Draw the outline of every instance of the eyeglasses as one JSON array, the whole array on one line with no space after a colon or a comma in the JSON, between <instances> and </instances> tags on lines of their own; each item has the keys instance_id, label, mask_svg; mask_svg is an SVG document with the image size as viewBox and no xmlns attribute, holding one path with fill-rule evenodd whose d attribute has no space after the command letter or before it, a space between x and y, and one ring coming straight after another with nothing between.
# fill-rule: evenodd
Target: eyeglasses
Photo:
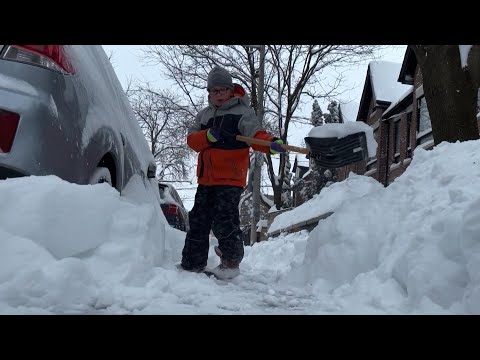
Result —
<instances>
[{"instance_id":1,"label":"eyeglasses","mask_svg":"<svg viewBox=\"0 0 480 360\"><path fill-rule=\"evenodd\" d=\"M228 92L229 88L223 88L219 89L212 89L208 90L209 94L214 95L224 95Z\"/></svg>"}]
</instances>

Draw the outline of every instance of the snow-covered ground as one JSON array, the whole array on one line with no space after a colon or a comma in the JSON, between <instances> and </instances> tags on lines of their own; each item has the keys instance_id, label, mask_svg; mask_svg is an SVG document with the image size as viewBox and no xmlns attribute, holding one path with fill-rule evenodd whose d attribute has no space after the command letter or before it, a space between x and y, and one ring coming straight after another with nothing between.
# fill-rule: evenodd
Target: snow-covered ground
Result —
<instances>
[{"instance_id":1,"label":"snow-covered ground","mask_svg":"<svg viewBox=\"0 0 480 360\"><path fill-rule=\"evenodd\" d=\"M81 186L67 183L53 176L0 180L0 313L5 314L458 314L480 313L480 141L469 141L455 144L442 144L430 151L417 148L407 172L386 189L368 177L356 175L326 188L307 204L313 209L329 203L334 214L321 222L311 233L303 232L278 237L246 248L240 276L228 282L211 279L204 275L178 271L175 266L180 260L185 234L168 226L157 205L151 201L153 193L140 182L131 184L124 197L104 184ZM219 261L211 248L208 266L215 266ZM288 213L296 218L304 210L300 207ZM212 237L211 246L218 241Z\"/></svg>"}]
</instances>

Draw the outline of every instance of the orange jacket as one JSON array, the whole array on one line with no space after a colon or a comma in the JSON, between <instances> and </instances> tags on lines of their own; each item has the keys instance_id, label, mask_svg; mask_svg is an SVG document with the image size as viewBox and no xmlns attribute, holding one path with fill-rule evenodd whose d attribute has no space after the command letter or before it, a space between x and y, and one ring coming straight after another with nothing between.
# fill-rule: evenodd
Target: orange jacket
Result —
<instances>
[{"instance_id":1,"label":"orange jacket","mask_svg":"<svg viewBox=\"0 0 480 360\"><path fill-rule=\"evenodd\" d=\"M220 107L216 108L211 102L209 106L199 112L193 125L188 130L187 143L191 149L199 153L197 167L198 184L207 185L228 185L246 187L246 179L249 166L249 144L235 140L235 135L241 135L269 141L275 138L260 127L254 111L247 103L248 100L243 89L237 83L234 90L242 96L234 96ZM208 129L214 127L222 133L222 139L214 143L209 142L206 135ZM261 146L252 144L251 146L254 150L269 153L270 149L268 146Z\"/></svg>"}]
</instances>

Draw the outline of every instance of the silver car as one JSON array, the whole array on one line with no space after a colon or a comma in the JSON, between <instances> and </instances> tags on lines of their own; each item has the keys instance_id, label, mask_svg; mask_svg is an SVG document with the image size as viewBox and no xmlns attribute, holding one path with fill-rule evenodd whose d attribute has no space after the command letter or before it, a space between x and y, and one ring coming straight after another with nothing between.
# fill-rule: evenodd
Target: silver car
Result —
<instances>
[{"instance_id":1,"label":"silver car","mask_svg":"<svg viewBox=\"0 0 480 360\"><path fill-rule=\"evenodd\" d=\"M30 175L55 175L69 182L80 184L109 183L121 193L133 175L138 174L145 180L155 178L156 166L154 158L122 88L106 54L100 45L0 45L0 179Z\"/></svg>"}]
</instances>

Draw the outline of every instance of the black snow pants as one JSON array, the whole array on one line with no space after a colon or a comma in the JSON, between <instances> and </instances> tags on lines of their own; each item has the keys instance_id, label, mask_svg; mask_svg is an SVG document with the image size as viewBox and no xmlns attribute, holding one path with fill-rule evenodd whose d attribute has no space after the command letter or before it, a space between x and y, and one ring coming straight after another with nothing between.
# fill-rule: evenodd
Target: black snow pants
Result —
<instances>
[{"instance_id":1,"label":"black snow pants","mask_svg":"<svg viewBox=\"0 0 480 360\"><path fill-rule=\"evenodd\" d=\"M182 253L182 268L190 270L203 269L207 264L209 245L209 236L211 229L218 240L223 259L240 263L244 255L243 243L240 236L241 235L238 204L239 206L240 196L244 189L240 187L225 185L214 185L210 186L202 185L198 185L193 208L189 213L189 220L190 228L186 235L184 247Z\"/></svg>"}]
</instances>

